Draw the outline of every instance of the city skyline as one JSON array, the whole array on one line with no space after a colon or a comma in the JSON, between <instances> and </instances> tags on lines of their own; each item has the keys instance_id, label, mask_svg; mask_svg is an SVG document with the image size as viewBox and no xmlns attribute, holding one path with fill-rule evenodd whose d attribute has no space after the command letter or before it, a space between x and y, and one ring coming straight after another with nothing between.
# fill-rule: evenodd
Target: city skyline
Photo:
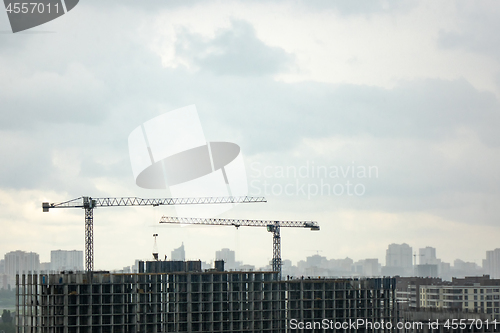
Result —
<instances>
[{"instance_id":1,"label":"city skyline","mask_svg":"<svg viewBox=\"0 0 500 333\"><path fill-rule=\"evenodd\" d=\"M305 257L294 262L283 256L284 268L290 267L308 266L309 259L316 260L339 261L350 260L350 267L352 275L360 274L366 276L418 276L417 267L421 265L447 265L448 269L463 270L471 275L491 274L492 278L500 278L500 262L498 258L499 248L487 251L481 263L467 262L457 258L449 262L443 261L436 253L436 248L428 246L415 251L407 244L398 244L392 243L387 246L385 259L371 257L353 259L348 256L344 258L337 258L320 255L319 252ZM73 270L83 270L83 251L73 250L69 251L61 250L51 250L51 261L45 262L39 260L39 254L35 252L27 252L20 250L14 250L3 255L20 253L36 255L37 259L37 270L42 271ZM270 269L271 261L262 265L237 260L237 252L229 248L222 248L214 252L213 259L202 262L209 266L216 260L224 260L227 268L236 270L240 267L247 271L251 267L258 270ZM186 258L184 243L179 248L175 248L166 256L159 253L159 261L166 260L182 261L189 260L200 260L200 258ZM377 274L366 274L362 271L357 272L356 265L362 265L365 260L375 260ZM406 247L413 251L403 254L402 259L394 260L390 248ZM402 268L409 267L412 269L405 271L401 270L391 271L383 268L397 267ZM105 270L114 271L120 271L121 267L109 267ZM154 260L153 255L149 258L135 258L136 263L140 260ZM0 268L5 268L5 259L0 259ZM430 257L417 254L422 252L433 253ZM64 269L63 262L72 264ZM42 268L43 264L48 264L50 268ZM440 270L436 276L443 276ZM316 263L321 269L321 262ZM474 272L477 267L482 269ZM443 274L453 274L448 271ZM467 276L462 273L458 276Z\"/></svg>"}]
</instances>

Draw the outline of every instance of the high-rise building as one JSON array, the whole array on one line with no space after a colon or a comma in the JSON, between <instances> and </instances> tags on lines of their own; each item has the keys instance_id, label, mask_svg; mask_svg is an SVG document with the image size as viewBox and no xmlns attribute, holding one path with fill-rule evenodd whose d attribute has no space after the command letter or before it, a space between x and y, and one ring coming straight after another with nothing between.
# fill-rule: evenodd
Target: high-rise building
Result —
<instances>
[{"instance_id":1,"label":"high-rise building","mask_svg":"<svg viewBox=\"0 0 500 333\"><path fill-rule=\"evenodd\" d=\"M4 255L5 267L5 273L8 277L8 283L12 288L15 284L15 278L16 274L22 274L35 273L39 271L40 265L39 255L33 252L17 251L13 251L8 253Z\"/></svg>"},{"instance_id":2,"label":"high-rise building","mask_svg":"<svg viewBox=\"0 0 500 333\"><path fill-rule=\"evenodd\" d=\"M415 268L415 273L414 275L418 277L422 277L437 278L438 276L438 265L432 264L420 264L422 265L417 265Z\"/></svg>"},{"instance_id":3,"label":"high-rise building","mask_svg":"<svg viewBox=\"0 0 500 333\"><path fill-rule=\"evenodd\" d=\"M483 262L483 266L485 273L490 275L493 278L500 278L500 248L490 251L486 251L486 258Z\"/></svg>"},{"instance_id":4,"label":"high-rise building","mask_svg":"<svg viewBox=\"0 0 500 333\"><path fill-rule=\"evenodd\" d=\"M419 264L422 265L436 265L438 264L438 260L436 256L436 249L432 247L426 247L424 248L420 248L419 251Z\"/></svg>"},{"instance_id":5,"label":"high-rise building","mask_svg":"<svg viewBox=\"0 0 500 333\"><path fill-rule=\"evenodd\" d=\"M8 275L5 274L5 261L4 259L0 259L0 290L3 289L8 289L8 284L9 286L8 279Z\"/></svg>"},{"instance_id":6,"label":"high-rise building","mask_svg":"<svg viewBox=\"0 0 500 333\"><path fill-rule=\"evenodd\" d=\"M357 262L353 264L354 273L355 273L361 276L366 276L371 277L380 276L380 270L379 266L378 259L374 258L376 259L366 259L360 260Z\"/></svg>"},{"instance_id":7,"label":"high-rise building","mask_svg":"<svg viewBox=\"0 0 500 333\"><path fill-rule=\"evenodd\" d=\"M4 274L0 274L0 290L3 289L8 289L9 287L8 279L8 275Z\"/></svg>"},{"instance_id":8,"label":"high-rise building","mask_svg":"<svg viewBox=\"0 0 500 333\"><path fill-rule=\"evenodd\" d=\"M412 268L412 249L409 245L405 243L401 244L393 244L395 243L389 245L386 251L386 266L393 267L397 267Z\"/></svg>"},{"instance_id":9,"label":"high-rise building","mask_svg":"<svg viewBox=\"0 0 500 333\"><path fill-rule=\"evenodd\" d=\"M429 247L421 248L420 247L418 256L419 258L419 265L415 269L415 275L422 277L440 277L447 280L451 280L452 274L450 273L451 267L449 263L445 263L440 259L438 259L436 253L436 249L428 246ZM470 273L472 276L473 272Z\"/></svg>"},{"instance_id":10,"label":"high-rise building","mask_svg":"<svg viewBox=\"0 0 500 333\"><path fill-rule=\"evenodd\" d=\"M72 271L83 271L84 267L83 266L83 251L71 250L73 251L59 250L52 250L51 253L51 271L66 271L64 270Z\"/></svg>"},{"instance_id":11,"label":"high-rise building","mask_svg":"<svg viewBox=\"0 0 500 333\"><path fill-rule=\"evenodd\" d=\"M408 276L413 275L413 271L412 256L413 256L412 249L409 245L405 243L401 244L393 244L395 243L389 245L386 251L386 265L382 269L382 275L387 276L393 276L397 275L404 276Z\"/></svg>"},{"instance_id":12,"label":"high-rise building","mask_svg":"<svg viewBox=\"0 0 500 333\"><path fill-rule=\"evenodd\" d=\"M223 260L227 269L238 269L240 264L236 262L235 251L231 250L227 248L223 248L215 253L216 260Z\"/></svg>"},{"instance_id":13,"label":"high-rise building","mask_svg":"<svg viewBox=\"0 0 500 333\"><path fill-rule=\"evenodd\" d=\"M47 273L51 272L52 268L52 266L51 262L41 262L40 265L40 273Z\"/></svg>"},{"instance_id":14,"label":"high-rise building","mask_svg":"<svg viewBox=\"0 0 500 333\"><path fill-rule=\"evenodd\" d=\"M183 243L182 243L180 247L171 251L171 258L169 259L176 261L184 261L185 259L185 251Z\"/></svg>"}]
</instances>

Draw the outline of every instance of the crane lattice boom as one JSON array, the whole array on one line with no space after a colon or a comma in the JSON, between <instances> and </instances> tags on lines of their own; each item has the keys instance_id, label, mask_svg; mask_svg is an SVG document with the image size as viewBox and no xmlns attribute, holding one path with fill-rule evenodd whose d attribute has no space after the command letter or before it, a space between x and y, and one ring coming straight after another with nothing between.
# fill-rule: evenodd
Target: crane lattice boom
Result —
<instances>
[{"instance_id":1,"label":"crane lattice boom","mask_svg":"<svg viewBox=\"0 0 500 333\"><path fill-rule=\"evenodd\" d=\"M50 209L57 208L81 208L85 209L85 251L86 269L89 273L93 271L94 256L93 253L93 209L97 207L135 206L149 206L172 205L201 204L214 204L237 203L249 203L266 202L265 197L212 197L190 198L172 198L146 199L135 197L123 197L95 198L83 196L82 197L59 203L53 203L43 202L42 205L43 212L49 212Z\"/></svg>"},{"instance_id":2,"label":"crane lattice boom","mask_svg":"<svg viewBox=\"0 0 500 333\"><path fill-rule=\"evenodd\" d=\"M262 220L235 219L213 218L189 218L177 217L163 216L160 221L160 223L188 224L205 225L220 225L240 227L241 226L266 227L271 225L274 226L278 223L280 227L297 227L310 228L313 230L319 230L319 226L317 222L311 221L284 221Z\"/></svg>"},{"instance_id":3,"label":"crane lattice boom","mask_svg":"<svg viewBox=\"0 0 500 333\"><path fill-rule=\"evenodd\" d=\"M100 198L82 197L59 203L43 203L43 207L44 211L48 211L51 208L88 208L101 207L124 206L149 206L172 205L195 204L211 204L234 203L242 203L265 202L267 200L263 197L252 197L245 196L241 197L211 197L189 198L146 198L146 199L135 197L120 197Z\"/></svg>"},{"instance_id":4,"label":"crane lattice boom","mask_svg":"<svg viewBox=\"0 0 500 333\"><path fill-rule=\"evenodd\" d=\"M282 264L281 253L281 244L280 227L296 227L309 228L312 230L320 230L319 224L314 221L284 221L262 220L231 219L217 218L188 218L163 216L160 221L160 223L182 224L201 225L214 225L233 226L237 228L241 226L266 227L268 232L273 232L273 259L272 261L273 271L278 272L279 279L281 279L281 268Z\"/></svg>"}]
</instances>

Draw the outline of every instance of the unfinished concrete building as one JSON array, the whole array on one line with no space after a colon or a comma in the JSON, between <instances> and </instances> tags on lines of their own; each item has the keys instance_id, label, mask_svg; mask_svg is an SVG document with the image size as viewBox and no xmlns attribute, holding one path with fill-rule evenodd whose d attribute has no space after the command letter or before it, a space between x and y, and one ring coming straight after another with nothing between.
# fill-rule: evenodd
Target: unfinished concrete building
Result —
<instances>
[{"instance_id":1,"label":"unfinished concrete building","mask_svg":"<svg viewBox=\"0 0 500 333\"><path fill-rule=\"evenodd\" d=\"M397 313L397 305L395 299L395 292L396 284L394 278L368 278L364 279L297 279L287 281L287 295L286 299L287 313L287 328L301 328L293 323L303 322L304 329L308 332L355 332L359 333L370 332L395 332ZM308 325L313 330L308 330ZM352 321L357 322L353 325Z\"/></svg>"},{"instance_id":2,"label":"unfinished concrete building","mask_svg":"<svg viewBox=\"0 0 500 333\"><path fill-rule=\"evenodd\" d=\"M295 322L313 322L327 318L333 322L343 322L356 318L363 318L373 322L382 320L392 322L396 321L395 284L393 279L294 279L283 281L277 281L277 272L232 272L212 270L204 272L198 271L164 272L176 265L160 262L147 265L144 272L133 274L112 274L105 272L94 272L90 278L87 273L35 274L17 276L17 316L18 332L199 332L281 332L294 331L289 326ZM386 330L372 330L361 328L355 330L336 330L340 332L386 332ZM319 328L316 332L331 331ZM189 269L198 269L195 264Z\"/></svg>"}]
</instances>

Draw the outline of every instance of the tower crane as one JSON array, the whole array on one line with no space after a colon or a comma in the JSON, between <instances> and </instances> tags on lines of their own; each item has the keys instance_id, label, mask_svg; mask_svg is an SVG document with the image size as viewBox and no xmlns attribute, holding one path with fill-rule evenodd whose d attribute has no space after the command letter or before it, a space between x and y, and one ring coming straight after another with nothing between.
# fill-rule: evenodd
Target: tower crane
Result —
<instances>
[{"instance_id":1,"label":"tower crane","mask_svg":"<svg viewBox=\"0 0 500 333\"><path fill-rule=\"evenodd\" d=\"M59 203L53 203L43 202L42 205L43 212L49 212L49 209L60 208L80 208L85 209L85 260L87 272L92 272L94 263L93 246L93 212L94 208L101 207L131 206L149 206L172 205L203 204L245 203L267 202L264 197L211 197L189 198L172 198L146 199L135 197L123 197L95 198L85 196Z\"/></svg>"},{"instance_id":2,"label":"tower crane","mask_svg":"<svg viewBox=\"0 0 500 333\"><path fill-rule=\"evenodd\" d=\"M283 221L261 220L230 219L218 218L193 218L173 217L163 216L159 223L185 224L200 225L214 225L233 226L237 228L241 226L262 227L266 227L268 232L273 233L273 254L272 265L273 271L278 272L278 279L281 280L281 268L282 264L281 253L281 240L280 231L281 227L297 227L308 228L311 230L316 231L320 230L319 223L312 221Z\"/></svg>"}]
</instances>

